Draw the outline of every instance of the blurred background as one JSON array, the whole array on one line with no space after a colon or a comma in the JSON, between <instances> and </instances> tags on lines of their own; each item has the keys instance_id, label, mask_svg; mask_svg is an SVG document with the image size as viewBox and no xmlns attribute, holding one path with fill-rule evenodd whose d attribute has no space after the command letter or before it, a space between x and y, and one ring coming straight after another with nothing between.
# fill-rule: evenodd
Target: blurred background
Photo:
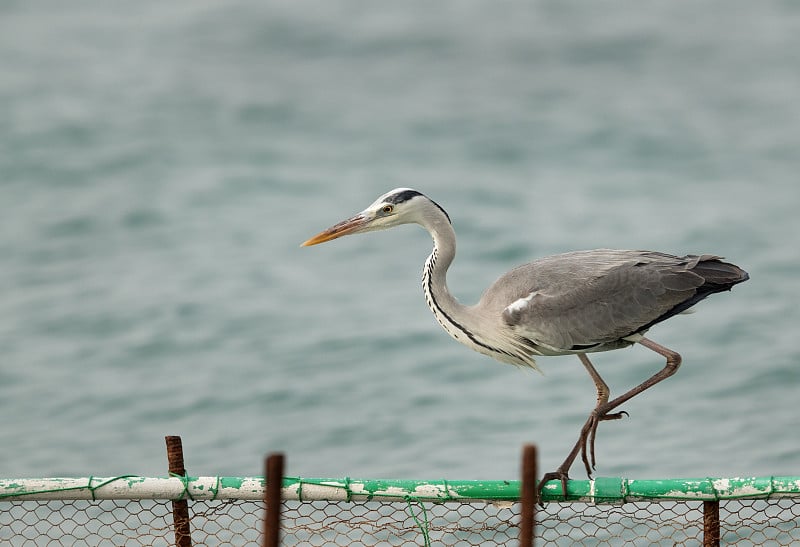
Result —
<instances>
[{"instance_id":1,"label":"blurred background","mask_svg":"<svg viewBox=\"0 0 800 547\"><path fill-rule=\"evenodd\" d=\"M623 407L631 417L602 425L598 437L598 475L649 478L800 474L797 428L800 235L800 6L790 2L610 2L417 0L408 2L323 1L61 2L51 1L0 4L0 476L166 475L164 435L182 435L190 475L261 475L264 453L285 450L289 475L474 479L516 479L521 444L538 442L541 470L553 470L567 454L595 400L593 384L575 357L540 358L543 375L494 362L448 339L425 305L418 281L431 241L417 226L336 241L319 247L299 248L301 242L400 185L422 191L448 210L459 238L459 253L448 277L453 294L471 304L499 274L536 257L570 250L609 247L723 255L750 272L751 280L650 331L650 337L684 355L680 373ZM595 355L595 364L617 395L664 366L661 358L642 347Z\"/></svg>"}]
</instances>

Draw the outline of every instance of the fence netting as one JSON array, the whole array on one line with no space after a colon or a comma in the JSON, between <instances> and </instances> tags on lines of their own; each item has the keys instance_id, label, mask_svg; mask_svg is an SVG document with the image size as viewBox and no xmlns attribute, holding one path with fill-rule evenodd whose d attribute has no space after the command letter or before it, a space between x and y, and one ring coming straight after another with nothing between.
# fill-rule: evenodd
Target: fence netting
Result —
<instances>
[{"instance_id":1,"label":"fence netting","mask_svg":"<svg viewBox=\"0 0 800 547\"><path fill-rule=\"evenodd\" d=\"M518 545L519 503L408 501L282 501L282 544L303 546L442 545ZM88 500L0 501L0 544L18 546L84 545L167 546L176 543L171 502L159 500ZM703 531L703 501L636 501L622 504L600 504L580 502L551 502L537 511L536 538L541 544L554 545L702 545ZM800 498L724 500L720 502L721 544L726 545L800 545ZM189 500L192 545L261 545L264 503L251 500Z\"/></svg>"}]
</instances>

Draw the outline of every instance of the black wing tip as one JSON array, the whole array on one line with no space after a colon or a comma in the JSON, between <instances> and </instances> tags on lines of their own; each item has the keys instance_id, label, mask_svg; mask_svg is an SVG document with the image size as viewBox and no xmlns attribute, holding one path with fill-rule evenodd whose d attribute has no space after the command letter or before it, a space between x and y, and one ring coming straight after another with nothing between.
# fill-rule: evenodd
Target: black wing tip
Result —
<instances>
[{"instance_id":1,"label":"black wing tip","mask_svg":"<svg viewBox=\"0 0 800 547\"><path fill-rule=\"evenodd\" d=\"M746 271L731 263L725 262L720 257L708 255L699 256L689 255L683 258L691 261L687 270L703 278L703 284L695 288L694 294L689 298L675 306L652 321L636 330L632 334L644 332L653 326L692 307L712 294L730 291L735 285L747 281L750 277Z\"/></svg>"},{"instance_id":2,"label":"black wing tip","mask_svg":"<svg viewBox=\"0 0 800 547\"><path fill-rule=\"evenodd\" d=\"M719 290L728 290L735 285L746 281L750 279L749 273L736 265L728 262L723 261L720 257L710 257L704 260L702 256L693 267L689 268L692 272L701 276L704 280L704 286L713 287L719 287Z\"/></svg>"}]
</instances>

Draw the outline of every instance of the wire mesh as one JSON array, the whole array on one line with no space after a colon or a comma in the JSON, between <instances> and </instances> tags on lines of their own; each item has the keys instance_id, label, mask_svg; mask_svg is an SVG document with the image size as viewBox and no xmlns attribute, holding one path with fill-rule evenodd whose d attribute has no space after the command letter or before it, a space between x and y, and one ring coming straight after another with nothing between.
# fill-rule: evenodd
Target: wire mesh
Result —
<instances>
[{"instance_id":1,"label":"wire mesh","mask_svg":"<svg viewBox=\"0 0 800 547\"><path fill-rule=\"evenodd\" d=\"M403 501L284 501L281 506L282 544L302 546L343 545L363 546L420 545L518 545L519 504L495 504L475 501L438 503L409 500ZM0 502L0 545L20 546L88 545L166 546L175 544L171 501L137 500L4 501ZM536 538L548 545L702 545L703 525L703 502L687 501L638 501L616 505L577 502L548 504L537 512ZM800 498L776 498L720 501L721 544L743 546L800 544ZM263 502L249 500L204 500L189 502L192 545L260 545L262 541Z\"/></svg>"}]
</instances>

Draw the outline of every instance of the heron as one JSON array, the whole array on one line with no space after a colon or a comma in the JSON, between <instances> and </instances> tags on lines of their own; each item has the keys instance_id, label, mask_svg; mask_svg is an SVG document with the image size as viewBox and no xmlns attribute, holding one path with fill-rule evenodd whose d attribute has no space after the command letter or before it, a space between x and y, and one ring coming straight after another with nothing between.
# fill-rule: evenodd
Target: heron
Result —
<instances>
[{"instance_id":1,"label":"heron","mask_svg":"<svg viewBox=\"0 0 800 547\"><path fill-rule=\"evenodd\" d=\"M707 254L679 256L654 251L601 249L570 252L541 258L515 268L501 276L483 293L476 305L461 304L449 291L445 277L456 255L456 236L448 213L432 199L411 188L397 188L382 195L363 211L330 227L304 242L302 246L315 245L348 235L386 229L405 224L418 224L429 232L433 240L433 250L424 263L422 285L426 301L438 322L452 338L472 349L502 362L537 369L535 358L541 356L577 355L595 385L597 401L568 456L555 471L542 475L539 491L551 480L560 480L563 495L567 492L568 473L579 453L588 476L596 469L595 440L599 422L623 418L627 413L616 408L674 374L682 363L680 354L644 336L651 327L677 314L684 313L711 294L726 291L749 278L748 273L718 256ZM665 366L640 384L612 400L608 387L586 354L625 348L637 343L655 352L666 360Z\"/></svg>"}]
</instances>

